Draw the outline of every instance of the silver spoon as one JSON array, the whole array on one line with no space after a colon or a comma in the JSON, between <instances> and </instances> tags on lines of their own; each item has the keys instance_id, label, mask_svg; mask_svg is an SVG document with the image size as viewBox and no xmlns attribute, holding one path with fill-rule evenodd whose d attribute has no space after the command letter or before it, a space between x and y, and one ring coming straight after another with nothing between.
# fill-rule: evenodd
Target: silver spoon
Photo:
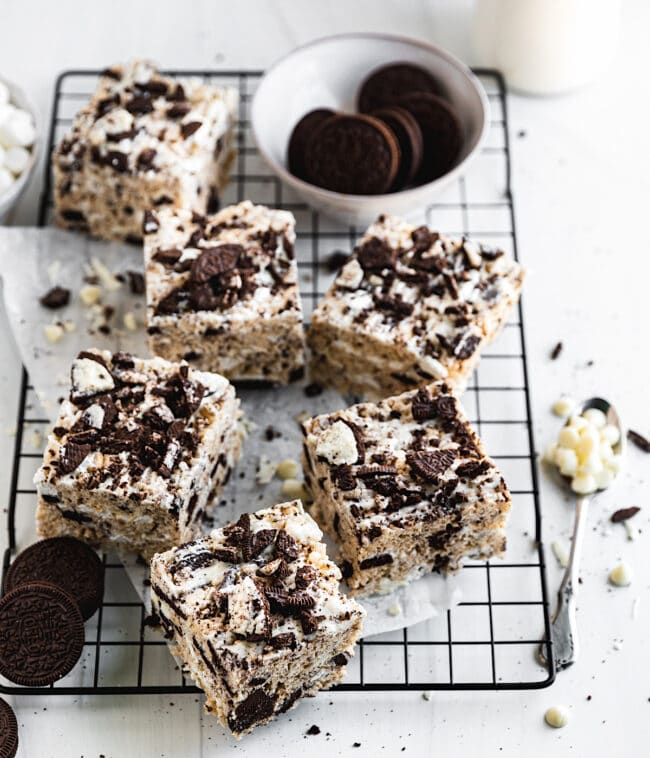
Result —
<instances>
[{"instance_id":1,"label":"silver spoon","mask_svg":"<svg viewBox=\"0 0 650 758\"><path fill-rule=\"evenodd\" d=\"M562 670L573 664L578 656L578 639L576 619L576 592L582 547L590 500L604 490L600 490L589 496L578 496L576 501L574 525L569 560L558 591L558 600L556 609L551 621L552 649L556 670ZM583 402L579 414L590 408L597 408L606 415L607 423L616 427L619 432L619 442L613 447L615 454L624 455L625 439L619 417L611 403L601 398L596 397ZM542 643L538 650L538 658L544 666L548 665L546 653L547 643ZM570 479L557 472L565 487L570 483Z\"/></svg>"}]
</instances>

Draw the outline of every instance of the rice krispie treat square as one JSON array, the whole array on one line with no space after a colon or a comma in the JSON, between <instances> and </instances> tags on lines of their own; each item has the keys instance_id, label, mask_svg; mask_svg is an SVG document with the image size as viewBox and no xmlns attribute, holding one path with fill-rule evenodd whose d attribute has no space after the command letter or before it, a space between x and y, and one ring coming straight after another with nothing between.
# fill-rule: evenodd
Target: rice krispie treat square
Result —
<instances>
[{"instance_id":1,"label":"rice krispie treat square","mask_svg":"<svg viewBox=\"0 0 650 758\"><path fill-rule=\"evenodd\" d=\"M82 230L94 236L114 240L140 241L147 211L157 207L185 207L202 213L218 208L218 195L227 182L234 152L232 145L238 98L235 89L209 86L196 79L178 81L160 74L152 63L136 61L123 66L117 64L104 72L90 101L76 116L71 129L53 154L55 212L57 224L65 228Z\"/></svg>"},{"instance_id":2,"label":"rice krispie treat square","mask_svg":"<svg viewBox=\"0 0 650 758\"><path fill-rule=\"evenodd\" d=\"M238 737L293 707L301 697L311 696L341 680L360 634L365 611L354 601L339 592L340 571L327 557L320 529L297 500L241 516L237 522L213 531L208 537L155 556L151 566L152 606L172 644L172 651L206 695L206 711L213 713Z\"/></svg>"},{"instance_id":3,"label":"rice krispie treat square","mask_svg":"<svg viewBox=\"0 0 650 758\"><path fill-rule=\"evenodd\" d=\"M319 381L329 384L346 393L377 399L443 379L457 392L462 391L479 358L481 350L497 336L519 296L524 274L522 268L501 251L466 240L452 240L423 226L417 227L395 218L381 216L369 229L313 314L308 340L312 353L312 368Z\"/></svg>"},{"instance_id":4,"label":"rice krispie treat square","mask_svg":"<svg viewBox=\"0 0 650 758\"><path fill-rule=\"evenodd\" d=\"M303 423L305 480L314 496L313 516L340 545L340 565L352 593L383 593L431 571L456 572L465 556L486 558L502 554L505 548L504 524L512 501L507 486L493 462L487 457L460 404L447 385L441 382L375 403L360 404L338 412L313 418Z\"/></svg>"},{"instance_id":5,"label":"rice krispie treat square","mask_svg":"<svg viewBox=\"0 0 650 758\"><path fill-rule=\"evenodd\" d=\"M38 494L37 525L41 537L69 535L106 550L117 549L135 552L149 558L156 552L191 539L199 532L202 515L220 492L240 454L239 403L232 385L221 375L193 370L186 363L174 364L161 359L143 360L124 353L93 350L80 353L71 368L71 394L62 402L57 421L48 439L43 462L34 479Z\"/></svg>"},{"instance_id":6,"label":"rice krispie treat square","mask_svg":"<svg viewBox=\"0 0 650 758\"><path fill-rule=\"evenodd\" d=\"M145 237L145 270L149 345L153 353L171 360L185 359L203 370L217 371L234 380L263 380L286 383L300 376L304 369L304 340L301 305L297 282L297 266L294 258L295 222L292 213L271 209L246 201L208 217L199 216L188 211L162 211L156 214L156 226Z\"/></svg>"}]
</instances>

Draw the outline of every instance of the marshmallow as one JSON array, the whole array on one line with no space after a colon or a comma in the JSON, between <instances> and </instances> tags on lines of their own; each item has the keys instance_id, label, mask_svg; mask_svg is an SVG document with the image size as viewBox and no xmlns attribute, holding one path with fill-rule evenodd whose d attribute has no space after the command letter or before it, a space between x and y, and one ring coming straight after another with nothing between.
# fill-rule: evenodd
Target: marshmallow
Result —
<instances>
[{"instance_id":1,"label":"marshmallow","mask_svg":"<svg viewBox=\"0 0 650 758\"><path fill-rule=\"evenodd\" d=\"M4 157L4 166L15 175L20 175L28 166L30 158L30 152L23 147L15 146L6 150Z\"/></svg>"},{"instance_id":2,"label":"marshmallow","mask_svg":"<svg viewBox=\"0 0 650 758\"><path fill-rule=\"evenodd\" d=\"M632 582L633 574L633 569L629 564L622 562L615 567L609 574L609 580L612 585L620 587L627 586Z\"/></svg>"},{"instance_id":3,"label":"marshmallow","mask_svg":"<svg viewBox=\"0 0 650 758\"><path fill-rule=\"evenodd\" d=\"M3 167L0 167L0 195L1 195L8 191L13 184L15 180L13 176L9 171L9 170Z\"/></svg>"},{"instance_id":4,"label":"marshmallow","mask_svg":"<svg viewBox=\"0 0 650 758\"><path fill-rule=\"evenodd\" d=\"M553 404L552 409L555 414L563 418L566 418L570 416L574 410L576 405L575 401L571 398L567 396L562 396Z\"/></svg>"},{"instance_id":5,"label":"marshmallow","mask_svg":"<svg viewBox=\"0 0 650 758\"><path fill-rule=\"evenodd\" d=\"M36 136L35 128L30 115L23 111L17 111L11 115L0 124L0 144L7 148L14 147L28 147L32 145Z\"/></svg>"}]
</instances>

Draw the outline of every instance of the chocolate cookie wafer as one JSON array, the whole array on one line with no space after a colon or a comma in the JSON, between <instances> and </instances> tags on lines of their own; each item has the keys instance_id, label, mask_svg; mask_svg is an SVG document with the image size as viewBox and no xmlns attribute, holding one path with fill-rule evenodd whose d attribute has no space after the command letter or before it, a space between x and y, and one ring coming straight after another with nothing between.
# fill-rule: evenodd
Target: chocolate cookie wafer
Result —
<instances>
[{"instance_id":1,"label":"chocolate cookie wafer","mask_svg":"<svg viewBox=\"0 0 650 758\"><path fill-rule=\"evenodd\" d=\"M413 93L399 97L396 104L408 111L416 120L422 132L424 151L423 159L416 179L417 183L425 183L440 177L452 168L460 150L462 139L462 129L460 121L450 106L441 98L431 93Z\"/></svg>"},{"instance_id":2,"label":"chocolate cookie wafer","mask_svg":"<svg viewBox=\"0 0 650 758\"><path fill-rule=\"evenodd\" d=\"M320 108L311 111L302 117L295 126L290 137L287 154L287 162L289 170L294 176L302 179L306 179L305 153L307 144L313 135L314 131L324 120L334 115L334 111L326 108Z\"/></svg>"},{"instance_id":3,"label":"chocolate cookie wafer","mask_svg":"<svg viewBox=\"0 0 650 758\"><path fill-rule=\"evenodd\" d=\"M18 746L18 726L16 717L14 712L10 705L5 701L0 698L0 758L13 758L16 754Z\"/></svg>"},{"instance_id":4,"label":"chocolate cookie wafer","mask_svg":"<svg viewBox=\"0 0 650 758\"><path fill-rule=\"evenodd\" d=\"M104 587L104 573L101 561L95 552L83 542L70 537L49 538L35 543L19 554L10 566L5 579L5 591L10 591L23 584L34 582L47 582L59 587L68 593L77 601L84 620L89 619L97 609L102 599Z\"/></svg>"},{"instance_id":5,"label":"chocolate cookie wafer","mask_svg":"<svg viewBox=\"0 0 650 758\"><path fill-rule=\"evenodd\" d=\"M316 131L307 146L306 159L308 180L316 185L335 192L366 195L382 194L389 191L395 179L399 165L400 154L397 139L388 127L378 119L365 115L337 115L325 120Z\"/></svg>"},{"instance_id":6,"label":"chocolate cookie wafer","mask_svg":"<svg viewBox=\"0 0 650 758\"><path fill-rule=\"evenodd\" d=\"M440 86L428 71L416 65L408 63L394 63L382 67L372 72L363 83L360 89L358 97L358 108L360 112L367 113L382 107L395 104L398 98L406 94L417 92L430 93L436 95L440 95L442 91Z\"/></svg>"},{"instance_id":7,"label":"chocolate cookie wafer","mask_svg":"<svg viewBox=\"0 0 650 758\"><path fill-rule=\"evenodd\" d=\"M419 170L423 155L423 142L422 133L418 124L414 117L406 110L397 106L376 109L371 115L381 120L391 129L398 141L400 149L400 163L396 177L391 188L394 191L398 191L411 183Z\"/></svg>"},{"instance_id":8,"label":"chocolate cookie wafer","mask_svg":"<svg viewBox=\"0 0 650 758\"><path fill-rule=\"evenodd\" d=\"M50 584L35 582L23 585L6 594L0 601L0 674L17 684L29 687L46 686L62 678L72 669L79 659L83 650L84 634L83 620L78 606L74 599L60 588Z\"/></svg>"}]
</instances>

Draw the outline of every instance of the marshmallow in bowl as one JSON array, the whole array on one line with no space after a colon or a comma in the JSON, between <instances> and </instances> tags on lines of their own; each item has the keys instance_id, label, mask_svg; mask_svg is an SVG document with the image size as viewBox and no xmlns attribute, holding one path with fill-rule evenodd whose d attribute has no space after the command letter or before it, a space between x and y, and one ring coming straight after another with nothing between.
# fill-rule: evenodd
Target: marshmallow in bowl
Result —
<instances>
[{"instance_id":1,"label":"marshmallow in bowl","mask_svg":"<svg viewBox=\"0 0 650 758\"><path fill-rule=\"evenodd\" d=\"M10 94L8 86L0 80L0 196L9 190L28 167L31 159L31 148L36 138L36 131L32 115L28 112L18 107L10 102Z\"/></svg>"},{"instance_id":2,"label":"marshmallow in bowl","mask_svg":"<svg viewBox=\"0 0 650 758\"><path fill-rule=\"evenodd\" d=\"M608 423L605 414L597 408L591 408L578 415L573 415L559 433L557 441L550 445L545 454L546 460L558 467L561 474L570 478L573 491L582 496L607 488L612 482L620 466L620 456L615 449L620 441L620 433L617 427Z\"/></svg>"}]
</instances>

